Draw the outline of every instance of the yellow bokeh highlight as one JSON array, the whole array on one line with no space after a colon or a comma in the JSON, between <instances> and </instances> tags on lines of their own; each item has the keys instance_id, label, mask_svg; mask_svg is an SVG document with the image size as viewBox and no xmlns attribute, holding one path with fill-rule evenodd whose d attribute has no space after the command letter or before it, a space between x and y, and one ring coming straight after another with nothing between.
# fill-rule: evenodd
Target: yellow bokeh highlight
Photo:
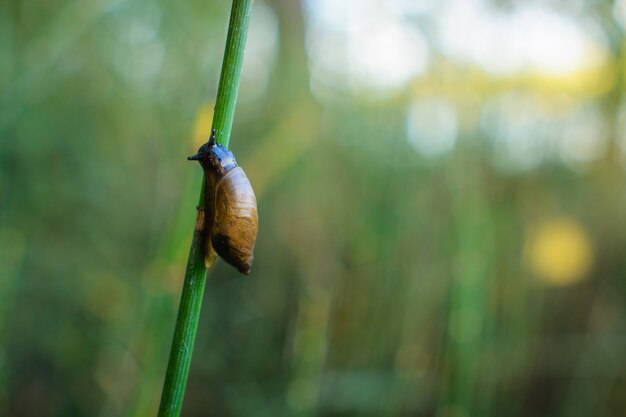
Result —
<instances>
[{"instance_id":1,"label":"yellow bokeh highlight","mask_svg":"<svg viewBox=\"0 0 626 417\"><path fill-rule=\"evenodd\" d=\"M202 105L197 114L195 120L194 125L193 136L194 144L198 147L205 143L209 139L213 120L214 110L214 103L210 102Z\"/></svg>"},{"instance_id":2,"label":"yellow bokeh highlight","mask_svg":"<svg viewBox=\"0 0 626 417\"><path fill-rule=\"evenodd\" d=\"M574 284L581 281L587 277L593 263L594 253L590 237L584 228L575 220L568 218L557 218L546 222L537 227L530 235L526 245L526 259L539 281L546 285L553 286L565 286Z\"/></svg>"}]
</instances>

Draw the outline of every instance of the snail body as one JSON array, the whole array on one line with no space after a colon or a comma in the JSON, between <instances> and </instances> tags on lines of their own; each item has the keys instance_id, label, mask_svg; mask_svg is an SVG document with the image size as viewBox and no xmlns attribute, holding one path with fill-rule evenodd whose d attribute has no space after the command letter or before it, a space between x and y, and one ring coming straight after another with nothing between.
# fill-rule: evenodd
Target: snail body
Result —
<instances>
[{"instance_id":1,"label":"snail body","mask_svg":"<svg viewBox=\"0 0 626 417\"><path fill-rule=\"evenodd\" d=\"M187 159L199 161L204 171L206 182L204 199L206 212L205 229L207 242L206 247L205 259L207 263L211 263L215 253L242 273L248 275L251 271L254 247L258 229L258 221L256 197L249 181L243 169L237 165L235 158L232 152L225 147L214 142L214 131L208 143L201 146L197 154Z\"/></svg>"}]
</instances>

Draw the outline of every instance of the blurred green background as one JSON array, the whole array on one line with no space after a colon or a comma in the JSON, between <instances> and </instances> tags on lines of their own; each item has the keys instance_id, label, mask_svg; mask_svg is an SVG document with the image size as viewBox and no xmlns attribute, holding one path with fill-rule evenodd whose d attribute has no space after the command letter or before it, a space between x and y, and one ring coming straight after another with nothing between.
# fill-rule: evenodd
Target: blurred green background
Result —
<instances>
[{"instance_id":1,"label":"blurred green background","mask_svg":"<svg viewBox=\"0 0 626 417\"><path fill-rule=\"evenodd\" d=\"M183 416L626 416L626 201L625 0L514 0L256 0L231 146L250 178L258 197L260 224L253 274L245 278L221 261L209 275ZM208 136L231 2L136 0L1 0L0 5L0 416L156 416L193 226L202 172L198 165L185 161Z\"/></svg>"}]
</instances>

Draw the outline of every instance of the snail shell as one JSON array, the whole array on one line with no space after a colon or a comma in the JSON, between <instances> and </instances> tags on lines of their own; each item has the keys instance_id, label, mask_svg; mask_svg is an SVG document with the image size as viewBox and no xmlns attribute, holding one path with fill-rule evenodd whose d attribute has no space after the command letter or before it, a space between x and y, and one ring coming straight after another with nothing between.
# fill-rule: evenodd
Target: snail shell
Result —
<instances>
[{"instance_id":1,"label":"snail shell","mask_svg":"<svg viewBox=\"0 0 626 417\"><path fill-rule=\"evenodd\" d=\"M243 169L237 165L234 155L225 147L214 142L214 131L209 142L201 146L197 154L188 159L193 160L198 160L203 168L206 178L205 197L204 195L206 212L205 229L207 237L207 244L205 260L211 263L214 251L223 259L244 274L248 275L251 271L253 252L258 230L258 221L256 197L249 181Z\"/></svg>"}]
</instances>

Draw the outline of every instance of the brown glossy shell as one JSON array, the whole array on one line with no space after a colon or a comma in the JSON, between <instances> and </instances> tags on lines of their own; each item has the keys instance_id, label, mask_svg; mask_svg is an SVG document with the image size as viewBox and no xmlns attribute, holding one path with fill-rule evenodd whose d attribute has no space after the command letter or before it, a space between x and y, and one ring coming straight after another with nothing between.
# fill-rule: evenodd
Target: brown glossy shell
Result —
<instances>
[{"instance_id":1,"label":"brown glossy shell","mask_svg":"<svg viewBox=\"0 0 626 417\"><path fill-rule=\"evenodd\" d=\"M258 222L256 198L251 185L244 171L239 167L235 167L222 176L218 176L213 179L213 198L207 199L207 205L212 208L212 217L209 230L211 246L220 257L246 275L250 273L253 259L253 252L258 230Z\"/></svg>"}]
</instances>

